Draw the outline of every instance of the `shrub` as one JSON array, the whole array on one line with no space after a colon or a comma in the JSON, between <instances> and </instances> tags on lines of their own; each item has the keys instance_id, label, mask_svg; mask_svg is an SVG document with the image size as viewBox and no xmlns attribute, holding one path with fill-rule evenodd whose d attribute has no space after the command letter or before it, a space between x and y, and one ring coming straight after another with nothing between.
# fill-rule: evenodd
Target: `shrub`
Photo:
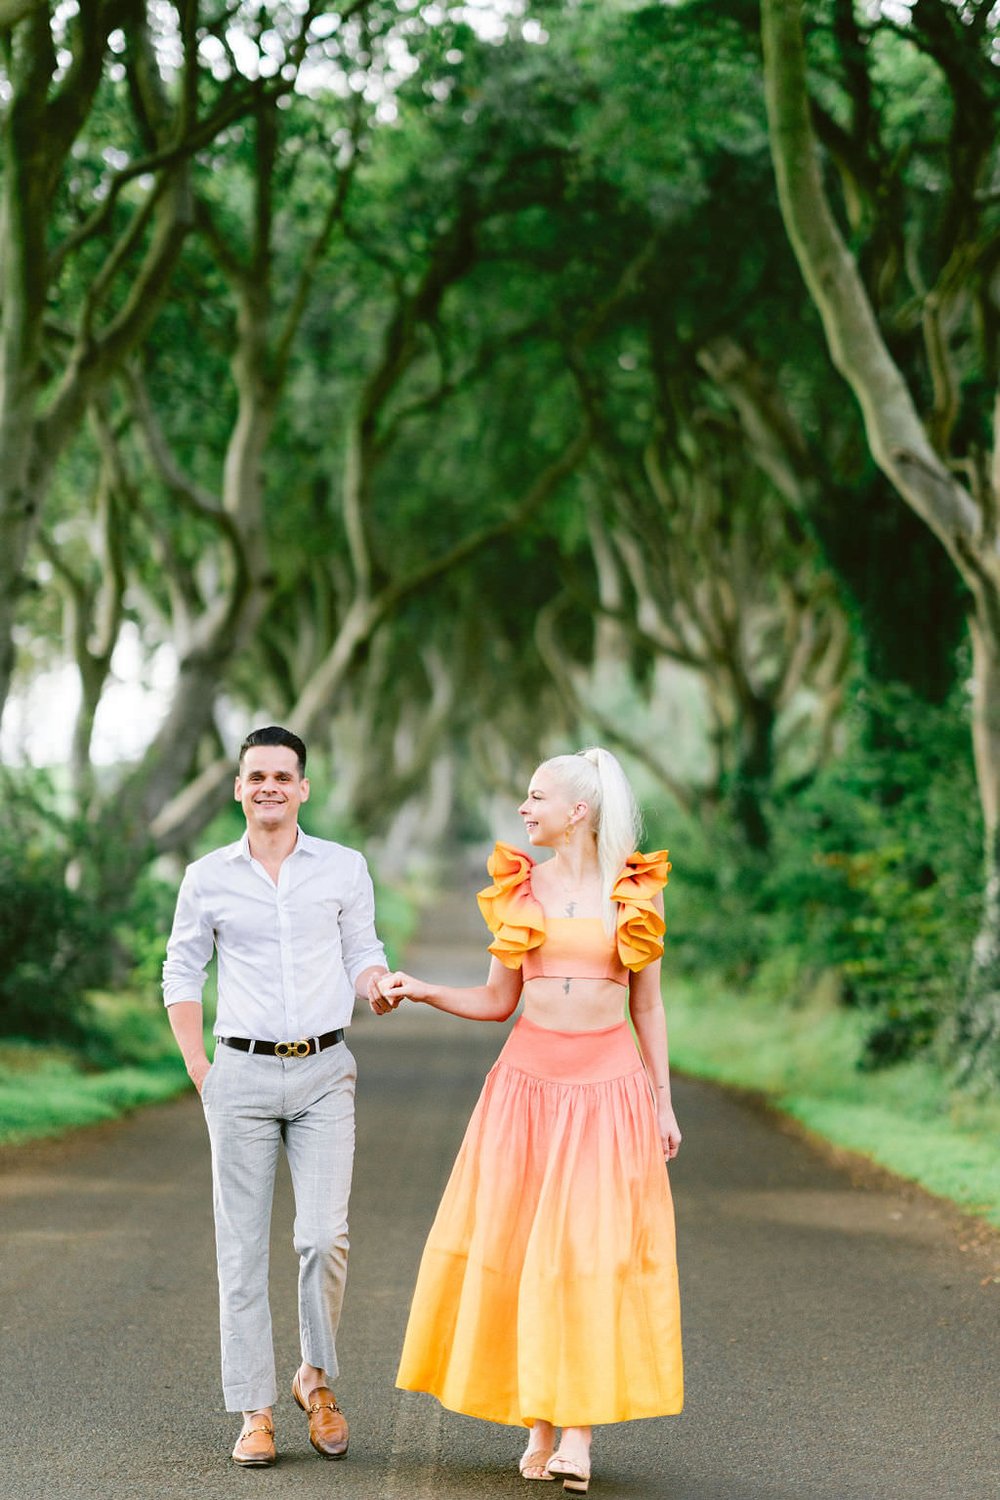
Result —
<instances>
[{"instance_id":1,"label":"shrub","mask_svg":"<svg viewBox=\"0 0 1000 1500\"><path fill-rule=\"evenodd\" d=\"M944 706L930 706L902 687L861 685L847 714L845 752L807 786L778 793L771 808L772 848L763 859L741 850L724 824L709 831L684 821L671 831L677 877L668 898L668 919L680 935L672 952L689 972L713 967L730 982L765 985L779 1001L800 999L832 971L842 1003L859 1008L867 1018L859 1067L888 1066L932 1046L964 986L981 900L981 832L965 699L959 691Z\"/></svg>"},{"instance_id":2,"label":"shrub","mask_svg":"<svg viewBox=\"0 0 1000 1500\"><path fill-rule=\"evenodd\" d=\"M110 966L110 936L108 920L82 895L67 888L65 875L67 863L66 830L56 811L56 799L51 783L33 773L15 778L5 773L2 786L9 813L0 832L0 1033L39 1040L80 1041L84 1028L85 990L102 982Z\"/></svg>"}]
</instances>

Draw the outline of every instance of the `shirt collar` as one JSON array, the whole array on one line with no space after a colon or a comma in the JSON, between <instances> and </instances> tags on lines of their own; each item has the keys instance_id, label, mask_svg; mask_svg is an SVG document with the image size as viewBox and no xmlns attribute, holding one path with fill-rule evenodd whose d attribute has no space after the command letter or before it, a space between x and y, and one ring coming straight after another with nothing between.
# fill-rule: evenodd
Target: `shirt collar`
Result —
<instances>
[{"instance_id":1,"label":"shirt collar","mask_svg":"<svg viewBox=\"0 0 1000 1500\"><path fill-rule=\"evenodd\" d=\"M248 861L252 859L249 842L249 832L247 829L241 839L226 847L224 854L225 858L229 860L243 859ZM289 857L300 854L314 855L318 852L320 841L314 837L307 834L299 826L296 844Z\"/></svg>"}]
</instances>

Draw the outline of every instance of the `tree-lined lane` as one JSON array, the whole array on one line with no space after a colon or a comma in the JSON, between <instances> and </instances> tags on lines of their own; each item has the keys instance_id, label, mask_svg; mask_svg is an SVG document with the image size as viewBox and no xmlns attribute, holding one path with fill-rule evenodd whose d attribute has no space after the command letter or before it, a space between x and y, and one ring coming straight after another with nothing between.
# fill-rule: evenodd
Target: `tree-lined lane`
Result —
<instances>
[{"instance_id":1,"label":"tree-lined lane","mask_svg":"<svg viewBox=\"0 0 1000 1500\"><path fill-rule=\"evenodd\" d=\"M442 1411L433 1400L396 1393L393 1376L421 1244L483 1075L502 1043L503 1031L409 1008L383 1021L360 1017L352 1035L361 1075L350 1281L341 1344L344 1373L336 1387L353 1423L347 1463L326 1465L308 1447L303 1419L284 1390L277 1409L279 1465L246 1479L227 1460L236 1424L220 1410L208 1148L198 1103L191 1096L110 1127L0 1155L0 1495L5 1500L214 1500L247 1483L283 1497L342 1495L368 1499L522 1495L515 1467L518 1433ZM953 1217L923 1197L859 1183L753 1109L707 1085L679 1080L676 1095L686 1143L673 1173L679 1221L689 1400L683 1417L607 1428L599 1434L593 1494L640 1500L952 1500L992 1500L998 1485L995 1448L997 1291L983 1244L961 1251ZM272 1274L278 1369L289 1378L297 1360L290 1193L282 1176L276 1206ZM482 973L480 948L443 945L453 913L446 904L441 931L408 957L412 968L468 981Z\"/></svg>"}]
</instances>

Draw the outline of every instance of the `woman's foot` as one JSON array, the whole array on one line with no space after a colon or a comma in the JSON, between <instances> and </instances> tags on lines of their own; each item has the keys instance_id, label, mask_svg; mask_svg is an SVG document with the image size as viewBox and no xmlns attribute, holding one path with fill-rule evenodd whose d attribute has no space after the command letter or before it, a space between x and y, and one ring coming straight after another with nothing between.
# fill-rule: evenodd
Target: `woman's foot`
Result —
<instances>
[{"instance_id":1,"label":"woman's foot","mask_svg":"<svg viewBox=\"0 0 1000 1500\"><path fill-rule=\"evenodd\" d=\"M553 1478L562 1478L564 1491L580 1494L587 1494L591 1472L590 1463L590 1447L591 1433L589 1428L564 1428L558 1448L547 1465L547 1474Z\"/></svg>"},{"instance_id":2,"label":"woman's foot","mask_svg":"<svg viewBox=\"0 0 1000 1500\"><path fill-rule=\"evenodd\" d=\"M582 1464L556 1453L549 1461L545 1478L562 1478L564 1491L580 1494L586 1494L589 1487L590 1473L589 1462Z\"/></svg>"},{"instance_id":3,"label":"woman's foot","mask_svg":"<svg viewBox=\"0 0 1000 1500\"><path fill-rule=\"evenodd\" d=\"M554 1453L554 1430L551 1424L544 1422L535 1422L530 1429L526 1449L519 1462L519 1473L527 1480L548 1480L554 1477L547 1472L547 1465Z\"/></svg>"}]
</instances>

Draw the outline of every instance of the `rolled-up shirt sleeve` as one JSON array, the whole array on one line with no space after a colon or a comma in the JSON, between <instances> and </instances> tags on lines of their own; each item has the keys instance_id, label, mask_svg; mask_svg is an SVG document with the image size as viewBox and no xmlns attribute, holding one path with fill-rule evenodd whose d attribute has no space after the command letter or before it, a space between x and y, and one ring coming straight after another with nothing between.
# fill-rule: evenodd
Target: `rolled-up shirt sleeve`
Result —
<instances>
[{"instance_id":1,"label":"rolled-up shirt sleeve","mask_svg":"<svg viewBox=\"0 0 1000 1500\"><path fill-rule=\"evenodd\" d=\"M214 951L215 935L197 891L197 878L193 869L189 868L184 877L178 895L173 924L163 966L163 997L166 1007L179 1002L201 1000L209 963Z\"/></svg>"},{"instance_id":2,"label":"rolled-up shirt sleeve","mask_svg":"<svg viewBox=\"0 0 1000 1500\"><path fill-rule=\"evenodd\" d=\"M375 930L375 906L373 885L364 858L358 854L357 875L352 899L340 916L342 955L344 968L353 989L359 975L367 968L377 965L386 966L386 954Z\"/></svg>"}]
</instances>

